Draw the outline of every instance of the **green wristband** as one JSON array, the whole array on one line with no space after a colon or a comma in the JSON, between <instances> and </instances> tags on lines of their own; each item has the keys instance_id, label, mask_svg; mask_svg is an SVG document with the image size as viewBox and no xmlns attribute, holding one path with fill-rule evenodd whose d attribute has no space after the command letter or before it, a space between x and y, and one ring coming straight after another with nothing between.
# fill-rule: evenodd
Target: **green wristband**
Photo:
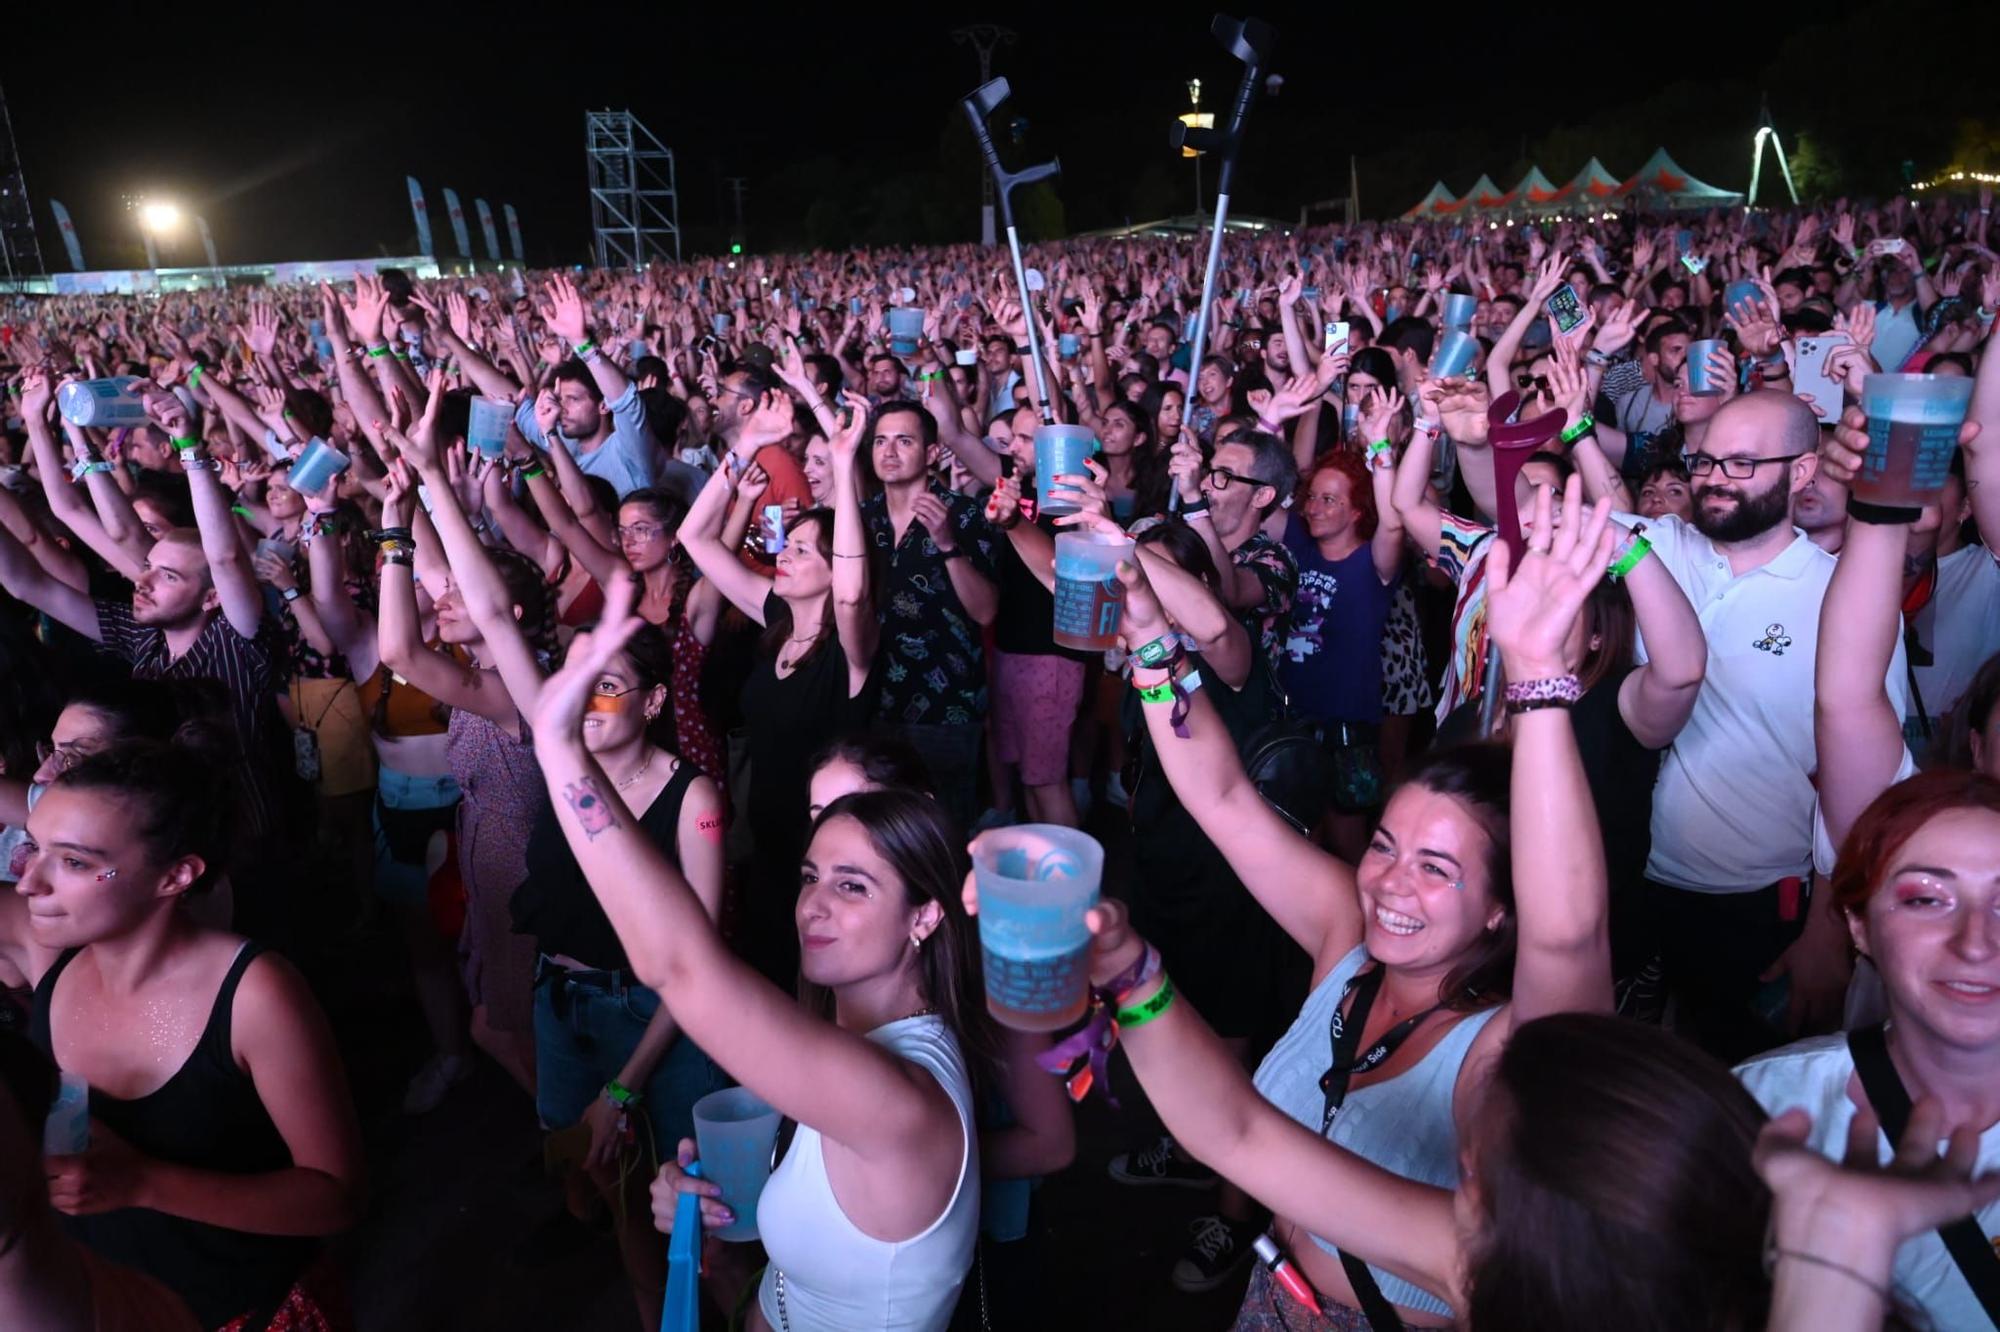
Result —
<instances>
[{"instance_id":1,"label":"green wristband","mask_svg":"<svg viewBox=\"0 0 2000 1332\"><path fill-rule=\"evenodd\" d=\"M642 1093L632 1091L626 1088L615 1079L607 1082L602 1091L604 1099L621 1110L637 1104L643 1099Z\"/></svg>"},{"instance_id":2,"label":"green wristband","mask_svg":"<svg viewBox=\"0 0 2000 1332\"><path fill-rule=\"evenodd\" d=\"M200 379L204 368L197 362L189 372L188 383L191 388L198 389L200 385Z\"/></svg>"},{"instance_id":3,"label":"green wristband","mask_svg":"<svg viewBox=\"0 0 2000 1332\"><path fill-rule=\"evenodd\" d=\"M377 358L391 354L391 348L385 344L379 346L367 348L366 355L371 358Z\"/></svg>"},{"instance_id":4,"label":"green wristband","mask_svg":"<svg viewBox=\"0 0 2000 1332\"><path fill-rule=\"evenodd\" d=\"M196 449L200 447L200 440L195 438L189 438L173 437L170 442L176 450Z\"/></svg>"},{"instance_id":5,"label":"green wristband","mask_svg":"<svg viewBox=\"0 0 2000 1332\"><path fill-rule=\"evenodd\" d=\"M584 357L596 349L596 344L590 339L574 346L574 352L577 357Z\"/></svg>"},{"instance_id":6,"label":"green wristband","mask_svg":"<svg viewBox=\"0 0 2000 1332\"><path fill-rule=\"evenodd\" d=\"M1175 988L1170 976L1162 973L1160 988L1149 998L1130 1007L1117 1010L1113 1016L1115 1024L1122 1030L1129 1030L1155 1020L1171 1007L1176 995Z\"/></svg>"},{"instance_id":7,"label":"green wristband","mask_svg":"<svg viewBox=\"0 0 2000 1332\"><path fill-rule=\"evenodd\" d=\"M1593 433L1595 424L1594 417L1589 413L1585 413L1574 423L1563 430L1559 437L1561 443L1567 445L1587 434Z\"/></svg>"},{"instance_id":8,"label":"green wristband","mask_svg":"<svg viewBox=\"0 0 2000 1332\"><path fill-rule=\"evenodd\" d=\"M1643 536L1635 534L1626 550L1608 569L1608 576L1615 581L1625 577L1649 555L1652 549L1651 543Z\"/></svg>"}]
</instances>

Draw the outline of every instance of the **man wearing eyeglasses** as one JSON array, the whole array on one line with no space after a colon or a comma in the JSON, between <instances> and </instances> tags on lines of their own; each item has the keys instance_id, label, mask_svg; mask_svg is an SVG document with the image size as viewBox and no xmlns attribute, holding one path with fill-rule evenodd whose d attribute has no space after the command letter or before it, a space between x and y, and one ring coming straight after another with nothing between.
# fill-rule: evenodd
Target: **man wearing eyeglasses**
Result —
<instances>
[{"instance_id":1,"label":"man wearing eyeglasses","mask_svg":"<svg viewBox=\"0 0 2000 1332\"><path fill-rule=\"evenodd\" d=\"M1198 444L1185 432L1175 446L1170 468L1181 497L1180 514L1201 537L1220 576L1220 597L1248 627L1268 666L1276 662L1281 627L1290 614L1298 579L1297 563L1289 550L1259 529L1294 487L1297 467L1286 445L1272 435L1243 430L1217 446L1208 467L1202 468Z\"/></svg>"},{"instance_id":2,"label":"man wearing eyeglasses","mask_svg":"<svg viewBox=\"0 0 2000 1332\"><path fill-rule=\"evenodd\" d=\"M1644 525L1643 538L1686 593L1702 624L1708 645L1708 669L1690 720L1663 759L1654 796L1651 852L1643 897L1619 931L1620 974L1627 974L1657 947L1670 985L1679 993L1681 1024L1705 1047L1732 1060L1781 1042L1798 1022L1837 1014L1846 979L1845 932L1829 904L1807 898L1815 825L1814 671L1821 604L1836 561L1793 525L1794 504L1815 476L1820 426L1808 407L1791 394L1762 389L1734 399L1718 410L1688 463L1694 505L1691 523L1667 515ZM1904 652L1898 644L1888 675L1889 696L1902 709L1906 694ZM1758 1023L1747 1013L1754 996L1768 1020Z\"/></svg>"}]
</instances>

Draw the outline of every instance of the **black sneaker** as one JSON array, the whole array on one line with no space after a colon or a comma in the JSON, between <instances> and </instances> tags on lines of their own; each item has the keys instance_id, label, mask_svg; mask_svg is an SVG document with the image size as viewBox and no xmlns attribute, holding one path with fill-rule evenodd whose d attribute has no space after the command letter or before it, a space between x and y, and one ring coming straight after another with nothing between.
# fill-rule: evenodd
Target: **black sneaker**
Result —
<instances>
[{"instance_id":1,"label":"black sneaker","mask_svg":"<svg viewBox=\"0 0 2000 1332\"><path fill-rule=\"evenodd\" d=\"M1252 1244L1260 1228L1248 1222L1237 1222L1218 1215L1197 1217L1190 1225L1191 1238L1188 1249L1177 1261L1172 1271L1172 1285L1185 1292L1196 1293L1209 1291L1225 1283L1254 1252Z\"/></svg>"},{"instance_id":2,"label":"black sneaker","mask_svg":"<svg viewBox=\"0 0 2000 1332\"><path fill-rule=\"evenodd\" d=\"M1177 1156L1171 1136L1162 1136L1155 1144L1140 1151L1118 1154L1111 1159L1108 1169L1111 1178L1123 1184L1149 1186L1161 1185L1186 1188L1203 1189L1214 1187L1218 1179L1213 1171L1199 1163Z\"/></svg>"}]
</instances>

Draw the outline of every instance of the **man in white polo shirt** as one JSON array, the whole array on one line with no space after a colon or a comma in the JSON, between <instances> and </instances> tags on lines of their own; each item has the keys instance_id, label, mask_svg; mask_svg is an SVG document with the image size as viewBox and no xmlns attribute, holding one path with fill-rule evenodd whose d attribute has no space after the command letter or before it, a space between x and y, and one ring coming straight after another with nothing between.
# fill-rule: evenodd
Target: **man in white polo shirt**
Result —
<instances>
[{"instance_id":1,"label":"man in white polo shirt","mask_svg":"<svg viewBox=\"0 0 2000 1332\"><path fill-rule=\"evenodd\" d=\"M1710 645L1706 678L1687 725L1663 758L1655 791L1647 890L1638 917L1619 950L1629 959L1656 945L1685 1030L1713 1052L1733 1060L1780 1042L1786 1033L1751 1012L1765 977L1786 976L1800 1000L1837 1003L1845 969L1845 932L1826 904L1808 902L1815 810L1814 669L1821 603L1836 561L1791 523L1791 501L1814 477L1820 428L1810 409L1790 394L1760 390L1735 399L1718 411L1689 466L1694 505L1691 524L1668 515L1646 525L1644 536L1691 600ZM1890 696L1901 709L1906 695L1904 651L1898 645L1888 677ZM1777 1003L1775 992L1761 997L1767 1011Z\"/></svg>"}]
</instances>

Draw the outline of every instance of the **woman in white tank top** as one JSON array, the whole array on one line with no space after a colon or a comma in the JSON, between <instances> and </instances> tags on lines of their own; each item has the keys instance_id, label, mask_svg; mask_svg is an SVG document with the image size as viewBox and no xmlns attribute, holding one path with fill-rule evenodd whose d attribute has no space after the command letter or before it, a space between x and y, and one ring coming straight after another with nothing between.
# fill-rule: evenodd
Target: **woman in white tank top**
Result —
<instances>
[{"instance_id":1,"label":"woman in white tank top","mask_svg":"<svg viewBox=\"0 0 2000 1332\"><path fill-rule=\"evenodd\" d=\"M988 1046L970 928L956 891L966 869L962 844L935 802L910 792L876 791L843 797L821 813L805 859L796 914L806 998L786 995L733 955L674 866L644 837L580 740L580 725L592 681L631 630L632 589L608 588L603 628L574 642L564 669L546 683L534 722L538 755L565 833L642 982L658 991L684 1032L740 1082L800 1126L759 1202L758 1223L771 1258L751 1326L785 1332L944 1328L973 1258L979 1210L979 1165L968 1055L984 1059ZM701 1193L704 1224L718 1227L729 1220L712 1187L668 1165L655 1192L656 1218L668 1229L678 1188ZM835 550L859 549L860 534L836 520ZM692 1159L693 1144L681 1143L680 1160Z\"/></svg>"}]
</instances>

